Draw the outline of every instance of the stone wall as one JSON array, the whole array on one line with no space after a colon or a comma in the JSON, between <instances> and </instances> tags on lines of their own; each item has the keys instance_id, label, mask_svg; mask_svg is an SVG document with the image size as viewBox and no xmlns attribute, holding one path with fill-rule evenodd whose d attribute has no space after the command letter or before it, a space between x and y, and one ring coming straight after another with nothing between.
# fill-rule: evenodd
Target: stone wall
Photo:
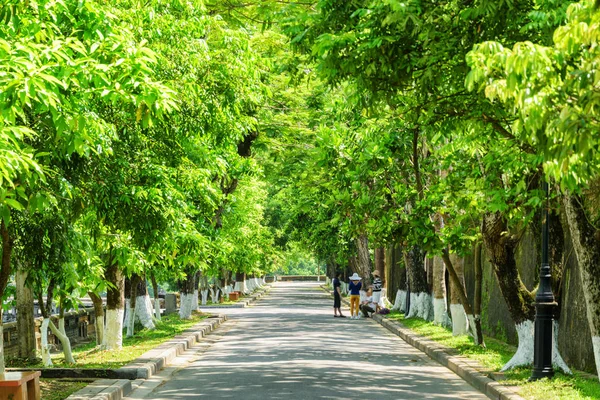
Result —
<instances>
[{"instance_id":1,"label":"stone wall","mask_svg":"<svg viewBox=\"0 0 600 400\"><path fill-rule=\"evenodd\" d=\"M317 281L317 275L305 275L307 276L301 275L282 275L277 277L277 280L286 281ZM320 275L319 277L320 281L325 281L325 275Z\"/></svg>"},{"instance_id":2,"label":"stone wall","mask_svg":"<svg viewBox=\"0 0 600 400\"><path fill-rule=\"evenodd\" d=\"M558 343L561 354L568 365L577 369L595 373L595 362L593 357L591 336L587 318L587 312L578 263L574 253L570 236L566 231L565 238L565 266L561 283L555 294L559 303L558 315L559 319L559 332ZM512 344L517 345L517 334L488 257L483 250L482 259L483 278L482 291L482 327L486 335L500 339ZM522 238L517 253L517 261L522 279L527 288L531 290L537 286L538 282L540 262L540 238L527 231ZM395 296L395 291L400 288L393 277L403 272L402 258L398 256L391 261L391 252L386 258L386 273L387 283L393 290L388 292L393 303ZM475 282L474 269L474 256L465 258L464 270L466 286L469 298L473 298ZM394 265L393 270L390 264Z\"/></svg>"},{"instance_id":3,"label":"stone wall","mask_svg":"<svg viewBox=\"0 0 600 400\"><path fill-rule=\"evenodd\" d=\"M70 340L72 345L86 341L93 340L95 336L95 314L93 308L83 308L77 311L65 313L65 331ZM18 339L16 326L16 322L3 323L4 337L4 349L6 357L18 357ZM36 351L41 349L41 329L42 317L37 317L35 321ZM48 336L48 340L57 350L61 348L60 342L49 329ZM51 320L58 326L57 316L53 316Z\"/></svg>"},{"instance_id":4,"label":"stone wall","mask_svg":"<svg viewBox=\"0 0 600 400\"><path fill-rule=\"evenodd\" d=\"M556 295L559 302L559 334L558 341L561 354L568 365L578 369L594 373L595 369L590 331L587 319L587 311L580 276L579 266L575 257L570 237L567 232L565 243L565 255L567 255L563 277L559 291ZM507 306L501 293L492 267L484 251L482 255L483 280L482 297L482 327L486 335L504 340L512 344L517 344L517 337L515 327L510 317ZM540 245L537 237L529 232L522 238L517 254L517 261L522 279L527 288L531 290L537 286L539 277L540 257ZM474 259L471 255L465 261L465 278L468 294L472 300L474 289Z\"/></svg>"}]
</instances>

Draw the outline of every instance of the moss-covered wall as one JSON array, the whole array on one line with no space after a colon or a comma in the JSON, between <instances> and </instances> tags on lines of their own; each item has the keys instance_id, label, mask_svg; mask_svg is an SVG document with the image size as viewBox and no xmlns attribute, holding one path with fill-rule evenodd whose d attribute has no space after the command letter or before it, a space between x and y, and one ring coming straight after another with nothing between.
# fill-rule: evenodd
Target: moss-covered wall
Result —
<instances>
[{"instance_id":1,"label":"moss-covered wall","mask_svg":"<svg viewBox=\"0 0 600 400\"><path fill-rule=\"evenodd\" d=\"M560 295L559 349L567 364L577 369L595 372L595 365L592 350L591 336L587 321L586 308L577 261L572 249L570 238L567 234L565 244L565 253L567 257ZM489 259L484 251L482 258L483 276L482 305L482 326L485 334L497 338L504 340L516 345L517 340L516 330L508 312L507 306L501 293ZM521 241L517 252L517 261L523 282L531 290L536 286L539 274L540 249L537 237L529 232L524 235ZM465 280L469 297L473 299L474 285L474 259L471 255L465 261Z\"/></svg>"}]
</instances>

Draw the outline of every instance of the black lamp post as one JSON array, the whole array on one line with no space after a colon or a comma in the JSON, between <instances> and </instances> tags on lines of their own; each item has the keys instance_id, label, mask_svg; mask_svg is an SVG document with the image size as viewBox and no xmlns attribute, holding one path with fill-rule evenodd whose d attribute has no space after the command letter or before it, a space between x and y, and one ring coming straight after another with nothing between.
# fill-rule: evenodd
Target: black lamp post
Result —
<instances>
[{"instance_id":1,"label":"black lamp post","mask_svg":"<svg viewBox=\"0 0 600 400\"><path fill-rule=\"evenodd\" d=\"M534 365L530 379L532 381L547 377L550 378L554 376L554 372L552 364L553 328L553 319L554 309L557 305L552 291L551 280L551 271L548 258L548 241L549 237L548 218L548 183L544 181L543 188L546 194L546 208L544 206L542 226L542 256L540 272L540 281L538 290L536 296L536 310L535 325L534 348Z\"/></svg>"}]
</instances>

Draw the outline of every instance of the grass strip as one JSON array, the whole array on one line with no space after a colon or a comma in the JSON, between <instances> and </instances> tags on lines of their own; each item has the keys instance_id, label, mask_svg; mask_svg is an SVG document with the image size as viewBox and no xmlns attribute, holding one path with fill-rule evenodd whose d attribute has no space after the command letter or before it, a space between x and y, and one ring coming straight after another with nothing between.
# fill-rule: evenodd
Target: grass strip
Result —
<instances>
[{"instance_id":1,"label":"grass strip","mask_svg":"<svg viewBox=\"0 0 600 400\"><path fill-rule=\"evenodd\" d=\"M40 384L41 398L45 400L61 400L65 399L70 395L83 388L89 384L86 382L57 379L50 379L40 378Z\"/></svg>"},{"instance_id":2,"label":"grass strip","mask_svg":"<svg viewBox=\"0 0 600 400\"><path fill-rule=\"evenodd\" d=\"M386 317L398 321L414 332L429 339L440 343L454 350L461 355L477 361L486 369L498 372L507 361L515 354L516 348L503 342L486 336L485 340L486 348L476 346L470 336L453 336L451 330L435 325L431 322L415 318L404 318L404 314L393 312ZM500 382L507 386L517 386L516 392L524 398L535 400L541 399L548 400L585 400L600 399L600 382L596 379L589 378L584 374L575 370L573 375L567 375L557 371L553 379L542 379L535 382L528 382L531 372L531 368L518 368L504 373L507 379Z\"/></svg>"},{"instance_id":3,"label":"grass strip","mask_svg":"<svg viewBox=\"0 0 600 400\"><path fill-rule=\"evenodd\" d=\"M133 361L146 352L189 329L207 317L208 315L194 312L190 320L183 320L175 313L164 316L161 321L156 323L156 329L152 330L141 329L136 331L133 337L126 337L124 332L123 346L122 350L101 350L94 342L74 348L73 354L77 364L66 364L62 353L52 355L53 367L43 367L41 362L34 364L10 363L9 367L58 368L76 368L89 369L93 368L112 369L117 369ZM136 326L137 330L142 326Z\"/></svg>"}]
</instances>

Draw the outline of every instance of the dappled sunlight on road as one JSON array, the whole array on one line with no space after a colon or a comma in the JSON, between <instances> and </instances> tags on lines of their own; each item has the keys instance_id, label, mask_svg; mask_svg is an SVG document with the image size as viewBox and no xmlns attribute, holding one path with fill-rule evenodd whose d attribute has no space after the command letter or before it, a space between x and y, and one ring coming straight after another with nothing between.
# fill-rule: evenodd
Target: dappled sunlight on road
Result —
<instances>
[{"instance_id":1,"label":"dappled sunlight on road","mask_svg":"<svg viewBox=\"0 0 600 400\"><path fill-rule=\"evenodd\" d=\"M199 358L177 373L168 381L156 388L149 398L157 399L194 398L201 397L214 398L266 399L319 398L333 399L352 398L405 399L482 399L486 398L455 375L370 320L356 320L333 318L332 301L329 295L314 282L290 283L276 283L268 295L254 306L242 309L223 309L230 319L227 330Z\"/></svg>"}]
</instances>

